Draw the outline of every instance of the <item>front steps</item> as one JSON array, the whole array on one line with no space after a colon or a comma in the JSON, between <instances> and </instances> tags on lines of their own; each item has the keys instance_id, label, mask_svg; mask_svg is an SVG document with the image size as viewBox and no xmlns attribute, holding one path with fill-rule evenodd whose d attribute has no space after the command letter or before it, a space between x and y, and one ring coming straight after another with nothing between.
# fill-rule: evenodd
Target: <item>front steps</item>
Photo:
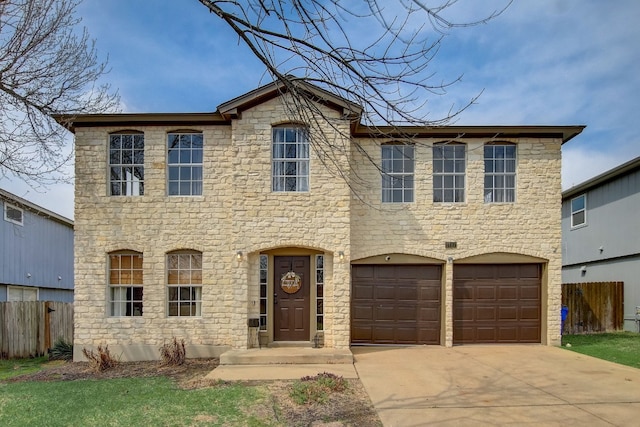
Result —
<instances>
[{"instance_id":1,"label":"front steps","mask_svg":"<svg viewBox=\"0 0 640 427\"><path fill-rule=\"evenodd\" d=\"M271 347L267 348L239 350L230 350L220 355L220 365L310 365L321 364L325 365L344 364L353 364L353 355L349 349L341 349L281 346L275 348Z\"/></svg>"}]
</instances>

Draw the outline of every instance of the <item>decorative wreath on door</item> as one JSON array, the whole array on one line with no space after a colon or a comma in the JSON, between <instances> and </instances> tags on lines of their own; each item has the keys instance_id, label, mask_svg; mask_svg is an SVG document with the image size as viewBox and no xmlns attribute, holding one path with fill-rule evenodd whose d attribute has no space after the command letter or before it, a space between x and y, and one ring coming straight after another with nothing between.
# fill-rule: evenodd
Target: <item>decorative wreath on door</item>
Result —
<instances>
[{"instance_id":1,"label":"decorative wreath on door","mask_svg":"<svg viewBox=\"0 0 640 427\"><path fill-rule=\"evenodd\" d=\"M293 271L289 271L282 276L281 281L281 287L283 291L289 294L293 294L299 291L301 287L302 281L301 283L301 278L298 274Z\"/></svg>"}]
</instances>

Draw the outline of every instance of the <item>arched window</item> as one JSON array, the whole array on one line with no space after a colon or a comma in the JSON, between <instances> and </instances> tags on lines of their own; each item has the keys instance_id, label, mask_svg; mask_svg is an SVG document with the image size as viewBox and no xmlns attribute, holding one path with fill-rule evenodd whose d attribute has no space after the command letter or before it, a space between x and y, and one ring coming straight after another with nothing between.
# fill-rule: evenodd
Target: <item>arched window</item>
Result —
<instances>
[{"instance_id":1,"label":"arched window","mask_svg":"<svg viewBox=\"0 0 640 427\"><path fill-rule=\"evenodd\" d=\"M516 144L504 143L492 143L484 146L484 161L485 165L484 188L484 199L485 203L511 203L515 202L516 177Z\"/></svg>"},{"instance_id":2,"label":"arched window","mask_svg":"<svg viewBox=\"0 0 640 427\"><path fill-rule=\"evenodd\" d=\"M109 312L110 316L118 317L131 316L143 316L143 254L138 252L130 251L117 251L109 254Z\"/></svg>"},{"instance_id":3,"label":"arched window","mask_svg":"<svg viewBox=\"0 0 640 427\"><path fill-rule=\"evenodd\" d=\"M185 316L201 316L202 294L202 253L197 251L176 251L167 254L167 312L168 316L184 317Z\"/></svg>"},{"instance_id":4,"label":"arched window","mask_svg":"<svg viewBox=\"0 0 640 427\"><path fill-rule=\"evenodd\" d=\"M414 161L415 149L413 144L393 143L382 145L382 163L381 167L382 177L382 202L389 203L405 203L414 201Z\"/></svg>"},{"instance_id":5,"label":"arched window","mask_svg":"<svg viewBox=\"0 0 640 427\"><path fill-rule=\"evenodd\" d=\"M144 133L136 131L125 131L121 132L116 132L109 135L109 141L110 195L115 196L140 196L144 194Z\"/></svg>"},{"instance_id":6,"label":"arched window","mask_svg":"<svg viewBox=\"0 0 640 427\"><path fill-rule=\"evenodd\" d=\"M433 155L433 202L437 202L453 203L465 201L466 148L466 145L458 143L441 143L439 144L434 144L432 149Z\"/></svg>"},{"instance_id":7,"label":"arched window","mask_svg":"<svg viewBox=\"0 0 640 427\"><path fill-rule=\"evenodd\" d=\"M309 133L306 127L291 125L277 126L272 129L272 191L277 192L305 192L309 190Z\"/></svg>"},{"instance_id":8,"label":"arched window","mask_svg":"<svg viewBox=\"0 0 640 427\"><path fill-rule=\"evenodd\" d=\"M167 139L167 162L168 166L167 175L167 191L169 196L197 196L202 195L203 171L203 134L200 132L188 131L180 131L169 133Z\"/></svg>"}]
</instances>

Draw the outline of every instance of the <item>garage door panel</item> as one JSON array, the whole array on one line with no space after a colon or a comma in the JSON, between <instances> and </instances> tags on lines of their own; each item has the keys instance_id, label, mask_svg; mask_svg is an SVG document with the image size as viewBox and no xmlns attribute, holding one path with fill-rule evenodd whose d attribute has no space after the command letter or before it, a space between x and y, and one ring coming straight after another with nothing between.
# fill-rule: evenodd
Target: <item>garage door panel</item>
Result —
<instances>
[{"instance_id":1,"label":"garage door panel","mask_svg":"<svg viewBox=\"0 0 640 427\"><path fill-rule=\"evenodd\" d=\"M537 264L498 264L494 265L454 265L453 315L454 321L454 344L479 343L509 343L540 342L541 332L541 266Z\"/></svg>"},{"instance_id":2,"label":"garage door panel","mask_svg":"<svg viewBox=\"0 0 640 427\"><path fill-rule=\"evenodd\" d=\"M352 288L356 291L360 286L368 289L352 293L352 342L357 343L388 344L440 344L440 309L441 267L432 265L380 265L372 266L352 265ZM362 308L369 307L369 311Z\"/></svg>"},{"instance_id":3,"label":"garage door panel","mask_svg":"<svg viewBox=\"0 0 640 427\"><path fill-rule=\"evenodd\" d=\"M520 308L520 314L519 316L520 320L541 321L541 315L540 310L538 306L524 306Z\"/></svg>"},{"instance_id":4,"label":"garage door panel","mask_svg":"<svg viewBox=\"0 0 640 427\"><path fill-rule=\"evenodd\" d=\"M421 321L440 322L441 312L440 307L421 307L418 311L418 320Z\"/></svg>"},{"instance_id":5,"label":"garage door panel","mask_svg":"<svg viewBox=\"0 0 640 427\"><path fill-rule=\"evenodd\" d=\"M510 307L506 307L502 306L498 308L498 320L503 321L517 321L518 319L518 308L514 306Z\"/></svg>"},{"instance_id":6,"label":"garage door panel","mask_svg":"<svg viewBox=\"0 0 640 427\"><path fill-rule=\"evenodd\" d=\"M479 286L475 288L475 300L495 300L497 294L495 286Z\"/></svg>"},{"instance_id":7,"label":"garage door panel","mask_svg":"<svg viewBox=\"0 0 640 427\"><path fill-rule=\"evenodd\" d=\"M518 286L514 285L500 285L498 289L497 295L499 300L509 300L518 301Z\"/></svg>"},{"instance_id":8,"label":"garage door panel","mask_svg":"<svg viewBox=\"0 0 640 427\"><path fill-rule=\"evenodd\" d=\"M540 290L539 286L535 284L531 285L524 285L520 287L520 300L539 300L540 298L539 294Z\"/></svg>"},{"instance_id":9,"label":"garage door panel","mask_svg":"<svg viewBox=\"0 0 640 427\"><path fill-rule=\"evenodd\" d=\"M487 306L480 306L475 309L475 319L478 321L490 321L495 322L497 319L497 308L493 306L485 307Z\"/></svg>"}]
</instances>

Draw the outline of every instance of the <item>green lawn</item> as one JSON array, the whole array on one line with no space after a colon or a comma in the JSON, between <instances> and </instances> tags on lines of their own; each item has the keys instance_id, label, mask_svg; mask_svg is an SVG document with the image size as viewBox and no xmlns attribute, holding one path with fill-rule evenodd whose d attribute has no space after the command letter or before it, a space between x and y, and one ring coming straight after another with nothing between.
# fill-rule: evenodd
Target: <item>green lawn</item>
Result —
<instances>
[{"instance_id":1,"label":"green lawn","mask_svg":"<svg viewBox=\"0 0 640 427\"><path fill-rule=\"evenodd\" d=\"M566 335L562 337L562 344L565 349L636 368L640 368L640 334L629 332L620 332L618 333L609 333L582 335ZM567 344L572 345L567 348Z\"/></svg>"},{"instance_id":2,"label":"green lawn","mask_svg":"<svg viewBox=\"0 0 640 427\"><path fill-rule=\"evenodd\" d=\"M12 359L8 360L4 359L0 359L0 381L16 376L35 372L43 369L44 365L48 363L48 357L38 357L40 358L26 359Z\"/></svg>"},{"instance_id":3,"label":"green lawn","mask_svg":"<svg viewBox=\"0 0 640 427\"><path fill-rule=\"evenodd\" d=\"M166 426L195 426L199 425L216 426L238 425L247 426L270 426L269 421L260 421L256 407L266 404L266 393L262 388L243 385L223 385L193 390L181 390L169 379L162 377L150 378L138 378L49 382L34 382L0 383L0 426L128 426L143 425Z\"/></svg>"}]
</instances>

